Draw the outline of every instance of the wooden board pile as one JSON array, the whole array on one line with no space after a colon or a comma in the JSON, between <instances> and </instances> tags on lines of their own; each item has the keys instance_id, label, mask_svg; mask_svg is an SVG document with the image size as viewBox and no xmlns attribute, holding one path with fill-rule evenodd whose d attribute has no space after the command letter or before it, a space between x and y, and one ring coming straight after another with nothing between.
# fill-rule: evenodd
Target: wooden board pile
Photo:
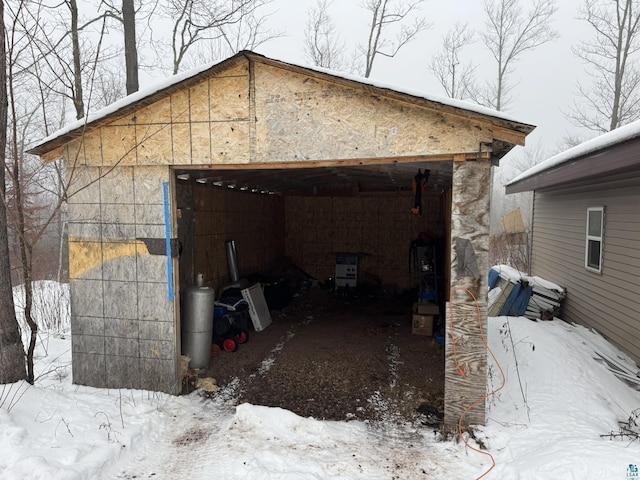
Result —
<instances>
[{"instance_id":1,"label":"wooden board pile","mask_svg":"<svg viewBox=\"0 0 640 480\"><path fill-rule=\"evenodd\" d=\"M620 379L635 389L640 390L640 371L635 363L632 359L605 340L601 335L594 331L578 325L571 325L574 332L582 338L585 344L592 347L595 359L601 362L615 375Z\"/></svg>"},{"instance_id":2,"label":"wooden board pile","mask_svg":"<svg viewBox=\"0 0 640 480\"><path fill-rule=\"evenodd\" d=\"M488 316L524 316L531 319L551 319L559 314L562 301L566 295L563 288L551 282L536 276L530 276L506 265L498 265L491 268L489 276L489 295Z\"/></svg>"}]
</instances>

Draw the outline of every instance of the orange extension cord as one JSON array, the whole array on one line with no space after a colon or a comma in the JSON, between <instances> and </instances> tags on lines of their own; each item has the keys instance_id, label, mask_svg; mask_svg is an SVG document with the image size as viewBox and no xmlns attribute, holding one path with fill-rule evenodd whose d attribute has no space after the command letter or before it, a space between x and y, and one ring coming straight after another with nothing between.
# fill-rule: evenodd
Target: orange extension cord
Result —
<instances>
[{"instance_id":1,"label":"orange extension cord","mask_svg":"<svg viewBox=\"0 0 640 480\"><path fill-rule=\"evenodd\" d=\"M506 383L506 378L503 369L488 344L482 325L482 317L479 304L476 298L470 290L462 287L454 287L451 291L449 300L450 320L450 330L452 341L454 362L461 376L465 378L465 372L458 363L455 336L453 321L453 303L452 299L454 291L463 291L469 294L475 303L477 314L478 323L483 343L492 357L500 372L502 379L501 385L497 388L475 401L464 410L458 421L458 433L459 437L464 443L466 447L480 454L488 456L491 460L492 464L490 468L475 480L480 480L491 472L496 464L494 457L490 453L471 446L463 435L463 419L471 409L488 399L490 396L494 395L504 387Z\"/></svg>"}]
</instances>

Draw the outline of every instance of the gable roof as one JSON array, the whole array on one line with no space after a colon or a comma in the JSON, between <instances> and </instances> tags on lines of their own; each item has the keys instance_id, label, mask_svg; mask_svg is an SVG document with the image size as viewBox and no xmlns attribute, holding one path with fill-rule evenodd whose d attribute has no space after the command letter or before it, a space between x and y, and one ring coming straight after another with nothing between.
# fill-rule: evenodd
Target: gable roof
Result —
<instances>
[{"instance_id":1,"label":"gable roof","mask_svg":"<svg viewBox=\"0 0 640 480\"><path fill-rule=\"evenodd\" d=\"M321 77L326 80L372 90L378 94L430 107L449 114L484 120L495 125L494 138L512 144L523 144L525 135L531 132L536 126L518 121L509 115L475 104L455 99L430 95L420 92L395 87L376 81L317 67L302 66L274 59L249 51L243 51L218 63L210 64L172 76L161 82L127 96L100 110L90 113L84 118L73 122L40 141L27 151L32 154L42 155L55 149L80 136L85 130L94 128L109 122L113 118L128 114L138 108L147 106L178 91L200 83L203 79L221 72L245 61L259 62L300 73Z\"/></svg>"},{"instance_id":2,"label":"gable roof","mask_svg":"<svg viewBox=\"0 0 640 480\"><path fill-rule=\"evenodd\" d=\"M515 193L556 187L572 183L590 181L608 176L620 175L636 170L640 170L640 145L637 141L640 137L640 119L584 142L560 153L534 166L512 179L506 186L506 193Z\"/></svg>"}]
</instances>

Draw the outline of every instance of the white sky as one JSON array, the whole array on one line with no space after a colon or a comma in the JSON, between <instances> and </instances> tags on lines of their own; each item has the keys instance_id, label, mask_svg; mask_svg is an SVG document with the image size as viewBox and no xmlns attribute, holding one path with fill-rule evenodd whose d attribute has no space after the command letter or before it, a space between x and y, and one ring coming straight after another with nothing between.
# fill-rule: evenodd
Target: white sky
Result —
<instances>
[{"instance_id":1,"label":"white sky","mask_svg":"<svg viewBox=\"0 0 640 480\"><path fill-rule=\"evenodd\" d=\"M582 38L590 38L593 32L585 23L576 19L578 10L584 0L556 0L558 10L554 17L554 28L560 32L560 38L523 54L514 67L511 83L515 84L512 103L504 112L525 123L536 125L536 130L527 137L527 146L549 157L563 149L562 139L569 133L586 138L593 136L586 132L578 132L564 117L563 113L578 99L575 95L577 79L586 79L585 66L570 50ZM431 57L442 49L442 38L457 22L466 23L478 33L484 29L485 18L482 0L426 0L421 11L433 27L421 33L415 41L408 45L394 58L377 57L370 80L431 95L445 95L429 68ZM255 50L269 57L304 65L308 63L304 54L304 34L308 10L315 5L316 0L274 0L270 7L269 27L286 33L280 38L276 38ZM360 7L361 0L333 0L330 11L337 29L345 43L349 56L367 37L368 13ZM478 36L477 42L465 51L463 61L471 61L479 66L477 70L480 80L494 77L495 63ZM169 75L170 52L166 52L162 67L158 66L157 71L140 70L141 90ZM162 25L154 24L155 35L169 36L168 31ZM111 40L119 42L121 33L116 29L111 30ZM519 0L524 10L529 10L532 0ZM522 148L516 148L508 157L523 156ZM96 0L84 0L84 10ZM151 56L143 57L143 61L150 61Z\"/></svg>"},{"instance_id":2,"label":"white sky","mask_svg":"<svg viewBox=\"0 0 640 480\"><path fill-rule=\"evenodd\" d=\"M579 39L591 33L584 23L574 19L583 0L563 0L557 2L559 8L554 21L555 29L560 32L560 38L531 52L526 52L515 66L512 81L518 83L513 91L514 100L510 109L505 112L526 123L534 124L538 127L527 139L528 144L541 142L543 149L555 152L561 139L574 128L564 119L562 110L567 110L574 100L575 85L578 78L585 78L584 67L571 51L571 47L577 43ZM374 67L371 78L388 84L438 95L445 94L428 68L433 55L441 50L442 38L457 22L466 22L478 32L484 27L484 13L481 0L454 0L448 1L428 0L421 10L433 25L431 29L422 33L418 39L406 47L393 59L380 57ZM289 36L273 40L261 48L257 52L284 60L305 64L303 40L307 10L315 4L315 0L277 0L273 3L278 10L272 17L273 27L286 30ZM331 9L337 27L349 47L365 38L368 18L357 0L334 0ZM480 75L491 75L495 64L479 39L467 52L474 63L480 64L478 71ZM533 2L521 0L522 6L526 8Z\"/></svg>"}]
</instances>

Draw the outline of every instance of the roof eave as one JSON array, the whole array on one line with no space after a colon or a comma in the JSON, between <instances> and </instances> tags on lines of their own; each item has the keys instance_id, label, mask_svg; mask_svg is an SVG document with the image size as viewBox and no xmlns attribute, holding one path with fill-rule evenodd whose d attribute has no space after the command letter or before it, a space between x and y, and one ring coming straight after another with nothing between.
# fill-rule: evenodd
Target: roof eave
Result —
<instances>
[{"instance_id":1,"label":"roof eave","mask_svg":"<svg viewBox=\"0 0 640 480\"><path fill-rule=\"evenodd\" d=\"M60 149L69 142L82 136L87 129L94 129L110 121L115 117L123 116L133 112L140 107L149 105L175 92L199 83L202 79L232 67L246 60L255 61L307 75L311 75L333 82L363 89L385 97L426 107L454 116L488 122L493 125L493 133L496 140L514 145L524 145L526 136L537 127L532 125L452 105L384 87L361 82L334 74L269 58L251 51L242 51L237 54L199 72L144 96L93 120L87 118L83 124L62 133L30 148L27 153L41 156L45 160L59 157Z\"/></svg>"},{"instance_id":2,"label":"roof eave","mask_svg":"<svg viewBox=\"0 0 640 480\"><path fill-rule=\"evenodd\" d=\"M518 193L529 191L558 188L591 181L595 183L622 174L640 171L640 137L635 137L617 144L609 145L603 148L584 155L572 158L551 168L546 169L532 175L510 183L506 185L505 190L507 194Z\"/></svg>"}]
</instances>

